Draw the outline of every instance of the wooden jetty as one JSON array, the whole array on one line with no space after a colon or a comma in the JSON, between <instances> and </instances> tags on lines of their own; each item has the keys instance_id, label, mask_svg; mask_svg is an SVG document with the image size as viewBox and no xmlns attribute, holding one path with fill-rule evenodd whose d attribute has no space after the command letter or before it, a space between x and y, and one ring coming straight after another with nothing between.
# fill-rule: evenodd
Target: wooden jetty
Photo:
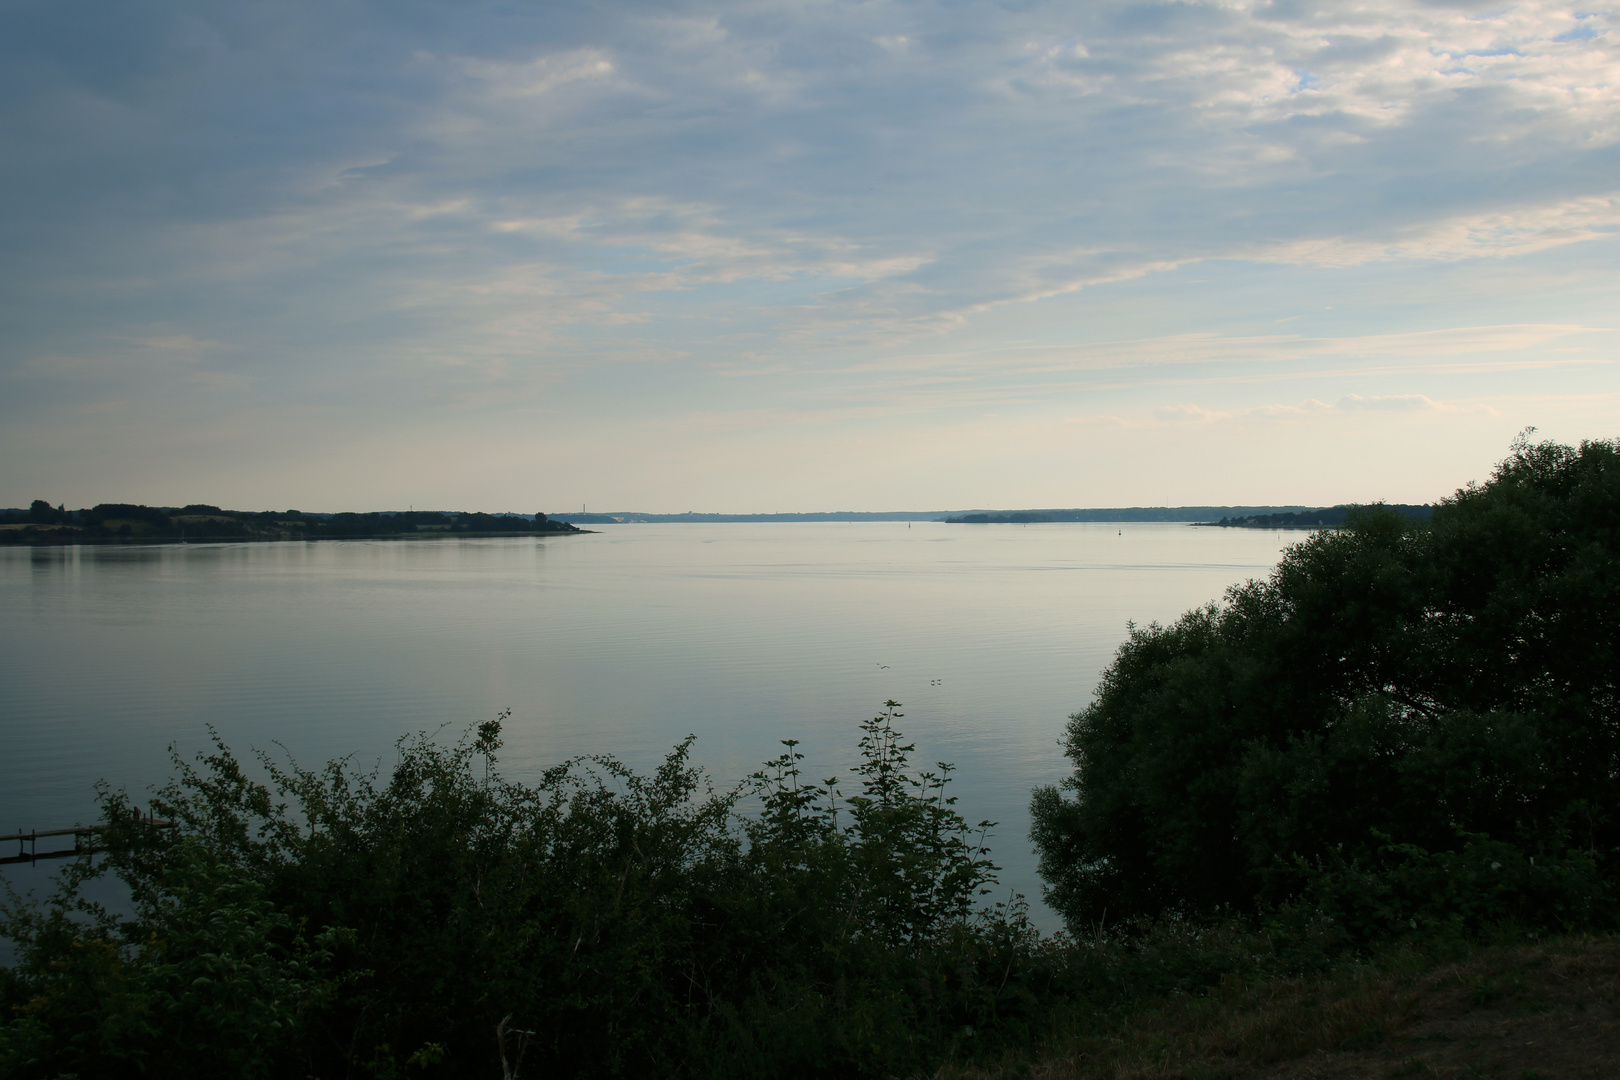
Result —
<instances>
[{"instance_id":1,"label":"wooden jetty","mask_svg":"<svg viewBox=\"0 0 1620 1080\"><path fill-rule=\"evenodd\" d=\"M16 841L20 845L16 855L0 857L0 865L31 863L52 859L73 857L82 854L95 852L94 835L108 828L105 824L88 826L44 831L30 830L0 836L0 844ZM41 853L37 849L37 840L67 837L73 837L73 846L69 848L54 848ZM137 821L160 827L173 827L173 822L140 815L137 811Z\"/></svg>"}]
</instances>

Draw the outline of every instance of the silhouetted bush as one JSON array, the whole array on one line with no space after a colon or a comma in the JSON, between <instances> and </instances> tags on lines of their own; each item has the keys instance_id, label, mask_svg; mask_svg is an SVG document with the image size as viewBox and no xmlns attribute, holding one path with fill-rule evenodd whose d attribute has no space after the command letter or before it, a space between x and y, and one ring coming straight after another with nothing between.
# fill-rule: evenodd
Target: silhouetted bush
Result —
<instances>
[{"instance_id":1,"label":"silhouetted bush","mask_svg":"<svg viewBox=\"0 0 1620 1080\"><path fill-rule=\"evenodd\" d=\"M717 795L688 761L689 739L647 776L606 757L577 758L524 785L498 774L499 721L449 746L424 736L404 741L391 773L357 772L342 760L311 771L262 759L268 783L254 781L224 745L179 770L153 805L175 829L139 825L123 794L103 791L107 855L75 867L56 900L41 912L13 900L6 927L23 954L3 990L13 1017L0 1032L5 1075L98 1077L160 1068L174 1075L499 1075L501 1059L540 1075L810 1076L907 1074L943 1060L960 1041L1026 1037L1048 999L1030 984L1051 974L1019 906L980 906L994 878L980 827L969 830L947 793L948 769L911 771L893 703L863 729L858 792L842 798L835 782L805 783L794 745L739 790ZM118 918L76 899L83 880L107 872L124 879L135 897L134 917ZM757 812L737 815L746 797Z\"/></svg>"},{"instance_id":2,"label":"silhouetted bush","mask_svg":"<svg viewBox=\"0 0 1620 1080\"><path fill-rule=\"evenodd\" d=\"M1263 910L1283 904L1339 915L1347 933L1366 935L1423 925L1468 928L1508 920L1562 928L1610 921L1620 836L1620 713L1615 692L1620 653L1620 443L1591 441L1577 448L1520 440L1487 484L1458 491L1423 522L1374 507L1353 514L1342 531L1318 534L1290 549L1269 579L1231 588L1224 603L1189 612L1170 626L1133 627L1087 709L1071 718L1066 747L1077 768L1064 787L1035 792L1034 833L1050 900L1075 927L1100 917Z\"/></svg>"}]
</instances>

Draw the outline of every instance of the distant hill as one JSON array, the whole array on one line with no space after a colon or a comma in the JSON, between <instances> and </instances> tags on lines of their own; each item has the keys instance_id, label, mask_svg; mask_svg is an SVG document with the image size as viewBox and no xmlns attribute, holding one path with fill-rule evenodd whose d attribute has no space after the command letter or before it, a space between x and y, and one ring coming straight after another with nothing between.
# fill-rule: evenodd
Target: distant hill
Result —
<instances>
[{"instance_id":1,"label":"distant hill","mask_svg":"<svg viewBox=\"0 0 1620 1080\"><path fill-rule=\"evenodd\" d=\"M849 511L756 514L687 513L663 514L629 511L578 513L566 512L550 514L551 519L581 525L628 523L733 523L875 521L942 521L952 523L1109 522L1152 521L1191 523L1210 518L1309 511L1314 508L1297 505L1277 506L1213 506L930 511L853 512Z\"/></svg>"}]
</instances>

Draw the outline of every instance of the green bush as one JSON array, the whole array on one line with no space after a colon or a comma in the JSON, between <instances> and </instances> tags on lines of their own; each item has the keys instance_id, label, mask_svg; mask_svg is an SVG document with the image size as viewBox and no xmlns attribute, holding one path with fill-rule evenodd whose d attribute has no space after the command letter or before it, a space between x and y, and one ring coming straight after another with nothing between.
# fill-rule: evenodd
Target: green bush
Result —
<instances>
[{"instance_id":1,"label":"green bush","mask_svg":"<svg viewBox=\"0 0 1620 1080\"><path fill-rule=\"evenodd\" d=\"M55 902L46 912L13 905L6 913L6 934L20 947L25 963L7 972L4 999L13 1015L0 1031L0 1076L214 1075L248 1077L277 1077L291 1060L290 1041L307 1009L321 1005L332 989L319 974L342 932L329 932L307 942L289 917L266 900L263 888L239 869L217 859L206 845L188 837L166 844L160 872L152 878L132 878L135 918L122 920L76 898L77 888L91 872L87 863L71 869Z\"/></svg>"},{"instance_id":2,"label":"green bush","mask_svg":"<svg viewBox=\"0 0 1620 1080\"><path fill-rule=\"evenodd\" d=\"M1077 928L1101 917L1260 910L1292 901L1341 912L1363 933L1383 924L1516 918L1563 926L1606 920L1620 842L1620 711L1616 695L1620 640L1620 443L1591 441L1578 448L1520 440L1487 484L1458 491L1424 523L1372 507L1290 549L1268 580L1250 582L1168 626L1133 627L1087 709L1072 718L1066 743L1076 771L1060 788L1035 792L1033 831L1051 903ZM1471 860L1487 849L1502 867L1537 867L1535 874L1482 876Z\"/></svg>"},{"instance_id":3,"label":"green bush","mask_svg":"<svg viewBox=\"0 0 1620 1080\"><path fill-rule=\"evenodd\" d=\"M739 790L715 794L681 743L650 776L606 757L577 758L524 785L499 775L500 722L487 723L451 746L425 736L403 741L390 773L357 771L341 759L314 771L260 759L269 781L256 782L223 744L179 770L153 805L176 829L138 825L123 795L103 791L107 855L78 865L45 911L13 901L4 924L23 958L6 976L0 1048L6 1076L223 1075L494 1076L504 1068L567 1076L834 1076L908 1074L941 1062L961 1042L988 1047L1029 1034L1046 1004L1030 983L1051 974L1019 904L983 906L995 875L983 842L988 823L969 829L947 792L949 768L914 772L893 702L863 729L857 791L844 798L836 781L805 783L794 744ZM131 887L134 917L118 918L80 902L77 886L96 874L115 874Z\"/></svg>"}]
</instances>

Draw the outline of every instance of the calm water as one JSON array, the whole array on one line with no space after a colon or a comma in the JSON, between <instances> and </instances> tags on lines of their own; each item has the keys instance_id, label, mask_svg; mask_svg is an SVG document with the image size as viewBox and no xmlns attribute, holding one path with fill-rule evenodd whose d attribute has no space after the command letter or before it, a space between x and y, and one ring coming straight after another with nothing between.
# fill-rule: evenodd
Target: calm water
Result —
<instances>
[{"instance_id":1,"label":"calm water","mask_svg":"<svg viewBox=\"0 0 1620 1080\"><path fill-rule=\"evenodd\" d=\"M597 535L499 540L13 549L0 552L0 827L56 828L94 817L92 784L100 778L138 793L167 776L167 745L189 754L204 747L209 724L240 752L279 745L305 764L344 754L388 765L399 734L447 725L451 736L510 707L503 771L518 779L576 753L607 752L645 769L688 732L698 735L695 759L729 784L797 737L816 777L849 773L859 724L891 697L902 702L917 762L954 761L963 814L1000 821L992 845L1005 883L1036 899L1040 890L1026 836L1028 790L1065 774L1057 742L1066 716L1083 706L1131 621L1166 620L1273 566L1288 534L1158 524L995 526L813 523L603 526ZM11 868L13 881L41 882L44 868Z\"/></svg>"}]
</instances>

